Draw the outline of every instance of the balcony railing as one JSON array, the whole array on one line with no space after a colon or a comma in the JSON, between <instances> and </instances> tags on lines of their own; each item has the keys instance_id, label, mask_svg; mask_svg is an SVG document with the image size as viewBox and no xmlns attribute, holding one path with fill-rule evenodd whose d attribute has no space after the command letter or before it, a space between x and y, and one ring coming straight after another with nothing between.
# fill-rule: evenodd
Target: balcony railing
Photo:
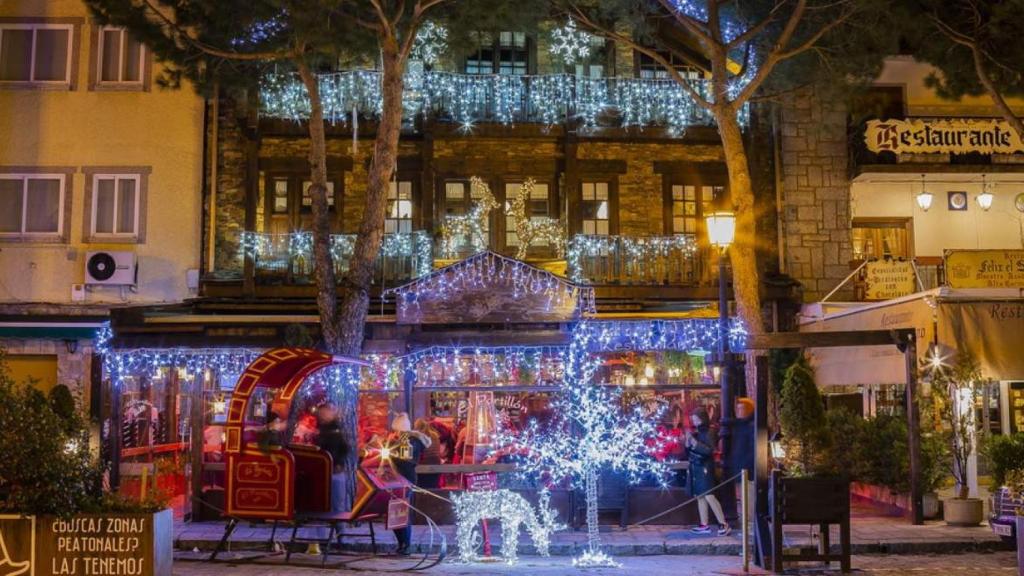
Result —
<instances>
[{"instance_id":1,"label":"balcony railing","mask_svg":"<svg viewBox=\"0 0 1024 576\"><path fill-rule=\"evenodd\" d=\"M714 124L712 115L698 104L674 80L621 77L588 78L565 74L533 75L474 75L435 71L408 72L405 79L404 110L407 121L426 116L470 126L477 122L558 124L578 120L588 127L603 125L636 126L663 126L680 133L689 126ZM370 116L377 116L381 110L380 73L374 70L353 70L320 75L320 90L325 116L333 122L347 122L353 113ZM310 109L308 98L299 78L293 74L271 74L264 77L260 87L261 113L264 117L302 120L308 117ZM690 85L706 98L710 87L706 80L692 80ZM747 116L743 108L742 120Z\"/></svg>"},{"instance_id":2,"label":"balcony railing","mask_svg":"<svg viewBox=\"0 0 1024 576\"><path fill-rule=\"evenodd\" d=\"M300 284L313 282L313 240L311 232L302 231L284 234L242 232L240 254L252 260L257 283L268 284ZM377 260L375 280L387 284L406 281L428 273L432 270L432 243L429 235L421 230L406 234L386 234ZM352 234L331 235L331 248L336 274L340 276L346 272L355 246L356 235Z\"/></svg>"},{"instance_id":3,"label":"balcony railing","mask_svg":"<svg viewBox=\"0 0 1024 576\"><path fill-rule=\"evenodd\" d=\"M687 235L632 237L616 236L577 235L571 240L567 256L567 269L569 277L575 282L590 284L649 285L673 285L694 286L701 282L701 265L695 237Z\"/></svg>"}]
</instances>

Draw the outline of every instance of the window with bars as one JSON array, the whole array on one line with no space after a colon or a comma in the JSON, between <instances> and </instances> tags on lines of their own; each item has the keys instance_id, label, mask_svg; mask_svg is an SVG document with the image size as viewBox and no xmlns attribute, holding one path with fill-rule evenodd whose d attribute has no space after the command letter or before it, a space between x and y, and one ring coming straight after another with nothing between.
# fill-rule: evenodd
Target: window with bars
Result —
<instances>
[{"instance_id":1,"label":"window with bars","mask_svg":"<svg viewBox=\"0 0 1024 576\"><path fill-rule=\"evenodd\" d=\"M551 214L549 184L537 182L534 186L526 206L527 213L532 220L550 218ZM510 182L505 184L506 212L506 222L505 245L509 247L519 245L519 241L515 228L515 218L507 213L509 205L519 192L522 182ZM548 246L546 240L540 239L533 244L539 246Z\"/></svg>"},{"instance_id":2,"label":"window with bars","mask_svg":"<svg viewBox=\"0 0 1024 576\"><path fill-rule=\"evenodd\" d=\"M385 234L399 233L404 234L412 232L413 226L413 182L407 180L391 181L388 196L387 213L385 219Z\"/></svg>"},{"instance_id":3,"label":"window with bars","mask_svg":"<svg viewBox=\"0 0 1024 576\"><path fill-rule=\"evenodd\" d=\"M91 216L91 236L100 238L107 237L123 237L134 238L139 236L141 175L135 174L108 175L98 174L93 177Z\"/></svg>"},{"instance_id":4,"label":"window with bars","mask_svg":"<svg viewBox=\"0 0 1024 576\"><path fill-rule=\"evenodd\" d=\"M636 69L639 77L645 79L669 79L669 73L662 64L647 54L640 52L636 52ZM691 64L678 57L671 52L658 50L656 53L665 60L686 79L700 79L702 75L701 71Z\"/></svg>"},{"instance_id":5,"label":"window with bars","mask_svg":"<svg viewBox=\"0 0 1024 576\"><path fill-rule=\"evenodd\" d=\"M102 27L98 39L98 83L103 84L142 84L144 71L144 46L123 28L111 27Z\"/></svg>"},{"instance_id":6,"label":"window with bars","mask_svg":"<svg viewBox=\"0 0 1024 576\"><path fill-rule=\"evenodd\" d=\"M0 236L15 237L50 236L63 234L64 227L65 185L65 174L33 174L29 175L3 174L0 177Z\"/></svg>"},{"instance_id":7,"label":"window with bars","mask_svg":"<svg viewBox=\"0 0 1024 576\"><path fill-rule=\"evenodd\" d=\"M312 230L312 196L310 192L312 184L308 177L308 173L276 173L267 175L265 180L264 207L264 229L268 232L282 234L300 230ZM326 196L328 207L328 218L333 232L341 232L340 211L337 204L341 201L342 179L340 175L329 174L326 184Z\"/></svg>"},{"instance_id":8,"label":"window with bars","mask_svg":"<svg viewBox=\"0 0 1024 576\"><path fill-rule=\"evenodd\" d=\"M609 183L601 181L583 181L581 185L581 233L588 235L610 235L610 226L611 200Z\"/></svg>"},{"instance_id":9,"label":"window with bars","mask_svg":"<svg viewBox=\"0 0 1024 576\"><path fill-rule=\"evenodd\" d=\"M71 84L72 43L73 29L72 25L53 24L27 24L16 23L0 25L0 83Z\"/></svg>"},{"instance_id":10,"label":"window with bars","mask_svg":"<svg viewBox=\"0 0 1024 576\"><path fill-rule=\"evenodd\" d=\"M525 32L501 31L497 35L485 34L479 34L479 45L475 52L471 53L466 59L465 72L469 74L479 74L526 75L529 69L530 53L531 44Z\"/></svg>"},{"instance_id":11,"label":"window with bars","mask_svg":"<svg viewBox=\"0 0 1024 576\"><path fill-rule=\"evenodd\" d=\"M703 218L705 213L712 211L712 207L715 200L724 195L724 186L687 184L671 184L669 201L670 217L668 234L682 234L697 235L703 233Z\"/></svg>"}]
</instances>

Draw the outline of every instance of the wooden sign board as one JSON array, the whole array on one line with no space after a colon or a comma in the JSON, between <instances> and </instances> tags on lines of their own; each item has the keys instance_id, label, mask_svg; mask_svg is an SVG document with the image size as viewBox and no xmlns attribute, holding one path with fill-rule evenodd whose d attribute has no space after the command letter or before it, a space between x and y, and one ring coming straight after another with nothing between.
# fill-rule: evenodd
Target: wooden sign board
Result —
<instances>
[{"instance_id":1,"label":"wooden sign board","mask_svg":"<svg viewBox=\"0 0 1024 576\"><path fill-rule=\"evenodd\" d=\"M865 265L866 300L886 300L901 297L914 293L916 288L915 271L911 262L898 260L881 260L869 262Z\"/></svg>"},{"instance_id":2,"label":"wooden sign board","mask_svg":"<svg viewBox=\"0 0 1024 576\"><path fill-rule=\"evenodd\" d=\"M865 145L870 152L890 152L898 154L915 153L950 153L1011 154L1024 152L1024 145L1013 129L1003 120L927 120L915 119L911 120L872 120L867 123L865 134Z\"/></svg>"},{"instance_id":3,"label":"wooden sign board","mask_svg":"<svg viewBox=\"0 0 1024 576\"><path fill-rule=\"evenodd\" d=\"M952 250L946 252L944 257L947 284L952 288L1024 288L1024 250Z\"/></svg>"},{"instance_id":4,"label":"wooden sign board","mask_svg":"<svg viewBox=\"0 0 1024 576\"><path fill-rule=\"evenodd\" d=\"M173 546L172 511L165 510L154 514L83 514L64 519L47 516L0 515L0 556L0 573L22 576L94 576L107 575L130 576L163 576L172 574Z\"/></svg>"}]
</instances>

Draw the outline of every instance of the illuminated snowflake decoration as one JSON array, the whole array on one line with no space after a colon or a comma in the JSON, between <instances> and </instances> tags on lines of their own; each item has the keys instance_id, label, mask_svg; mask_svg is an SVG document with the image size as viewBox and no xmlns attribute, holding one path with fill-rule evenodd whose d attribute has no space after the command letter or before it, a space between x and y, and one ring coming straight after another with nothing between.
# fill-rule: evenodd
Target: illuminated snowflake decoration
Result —
<instances>
[{"instance_id":1,"label":"illuminated snowflake decoration","mask_svg":"<svg viewBox=\"0 0 1024 576\"><path fill-rule=\"evenodd\" d=\"M598 526L598 484L600 471L608 470L627 475L631 482L636 482L649 473L664 480L667 467L652 456L663 448L663 440L656 435L656 423L660 420L663 408L647 413L641 405L623 406L621 389L595 383L593 377L598 364L597 358L590 352L593 331L576 329L572 342L565 354L565 378L552 400L552 420L543 427L534 419L521 431L501 430L496 436L494 444L512 452L522 476L558 483L566 481L585 490L588 545L583 555L574 561L574 565L582 567L603 566L619 566L601 548Z\"/></svg>"},{"instance_id":2,"label":"illuminated snowflake decoration","mask_svg":"<svg viewBox=\"0 0 1024 576\"><path fill-rule=\"evenodd\" d=\"M413 46L412 55L413 59L421 61L426 64L431 65L437 63L442 55L447 49L448 33L446 28L429 21L422 25L416 34Z\"/></svg>"},{"instance_id":3,"label":"illuminated snowflake decoration","mask_svg":"<svg viewBox=\"0 0 1024 576\"><path fill-rule=\"evenodd\" d=\"M481 540L478 528L482 520L499 519L502 527L502 543L501 554L507 564L516 563L520 528L525 526L541 556L549 556L550 536L553 532L564 529L566 525L557 521L557 514L549 505L549 494L547 490L540 491L537 512L522 496L507 489L483 491L468 491L452 493L452 501L456 518L456 535L460 561L473 562L481 560L476 551Z\"/></svg>"},{"instance_id":4,"label":"illuminated snowflake decoration","mask_svg":"<svg viewBox=\"0 0 1024 576\"><path fill-rule=\"evenodd\" d=\"M566 24L551 31L551 44L549 50L552 55L570 65L584 60L590 55L594 37L587 33L578 30L574 21L570 19Z\"/></svg>"}]
</instances>

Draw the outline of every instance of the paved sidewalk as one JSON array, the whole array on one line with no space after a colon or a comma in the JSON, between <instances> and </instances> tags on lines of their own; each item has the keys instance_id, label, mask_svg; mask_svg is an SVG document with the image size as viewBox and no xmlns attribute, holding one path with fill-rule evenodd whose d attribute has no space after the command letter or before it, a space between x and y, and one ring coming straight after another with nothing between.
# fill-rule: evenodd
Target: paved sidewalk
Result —
<instances>
[{"instance_id":1,"label":"paved sidewalk","mask_svg":"<svg viewBox=\"0 0 1024 576\"><path fill-rule=\"evenodd\" d=\"M852 522L852 541L854 554L880 554L893 553L910 554L975 552L1012 549L995 536L987 526L971 527L950 527L941 522L929 522L922 526L914 526L899 518L857 517ZM693 535L684 526L635 526L623 531L615 527L602 527L602 540L608 550L616 556L671 555L739 555L741 550L741 541L738 532L726 537ZM218 522L180 523L175 525L176 547L180 550L212 550L222 536L224 523ZM268 524L249 524L244 522L235 530L229 550L252 550L267 546L271 531ZM572 556L582 550L586 541L586 532L568 530L552 535L550 548L552 556ZM787 546L816 546L817 536L809 528L796 526L786 528ZM422 526L415 526L413 543L420 549L437 549L441 537ZM369 537L345 537L346 548L358 551L369 551ZM377 540L383 550L393 549L395 541L391 532L378 525ZM537 552L525 531L520 536L520 555L533 555ZM450 553L455 551L454 526L442 526L440 530L446 539ZM275 538L277 542L287 541L292 530L283 524L278 530ZM496 550L501 538L501 527L492 522L491 538ZM300 536L315 536L314 528L299 530ZM831 542L838 543L838 533L834 527ZM365 526L354 531L365 532Z\"/></svg>"}]
</instances>

